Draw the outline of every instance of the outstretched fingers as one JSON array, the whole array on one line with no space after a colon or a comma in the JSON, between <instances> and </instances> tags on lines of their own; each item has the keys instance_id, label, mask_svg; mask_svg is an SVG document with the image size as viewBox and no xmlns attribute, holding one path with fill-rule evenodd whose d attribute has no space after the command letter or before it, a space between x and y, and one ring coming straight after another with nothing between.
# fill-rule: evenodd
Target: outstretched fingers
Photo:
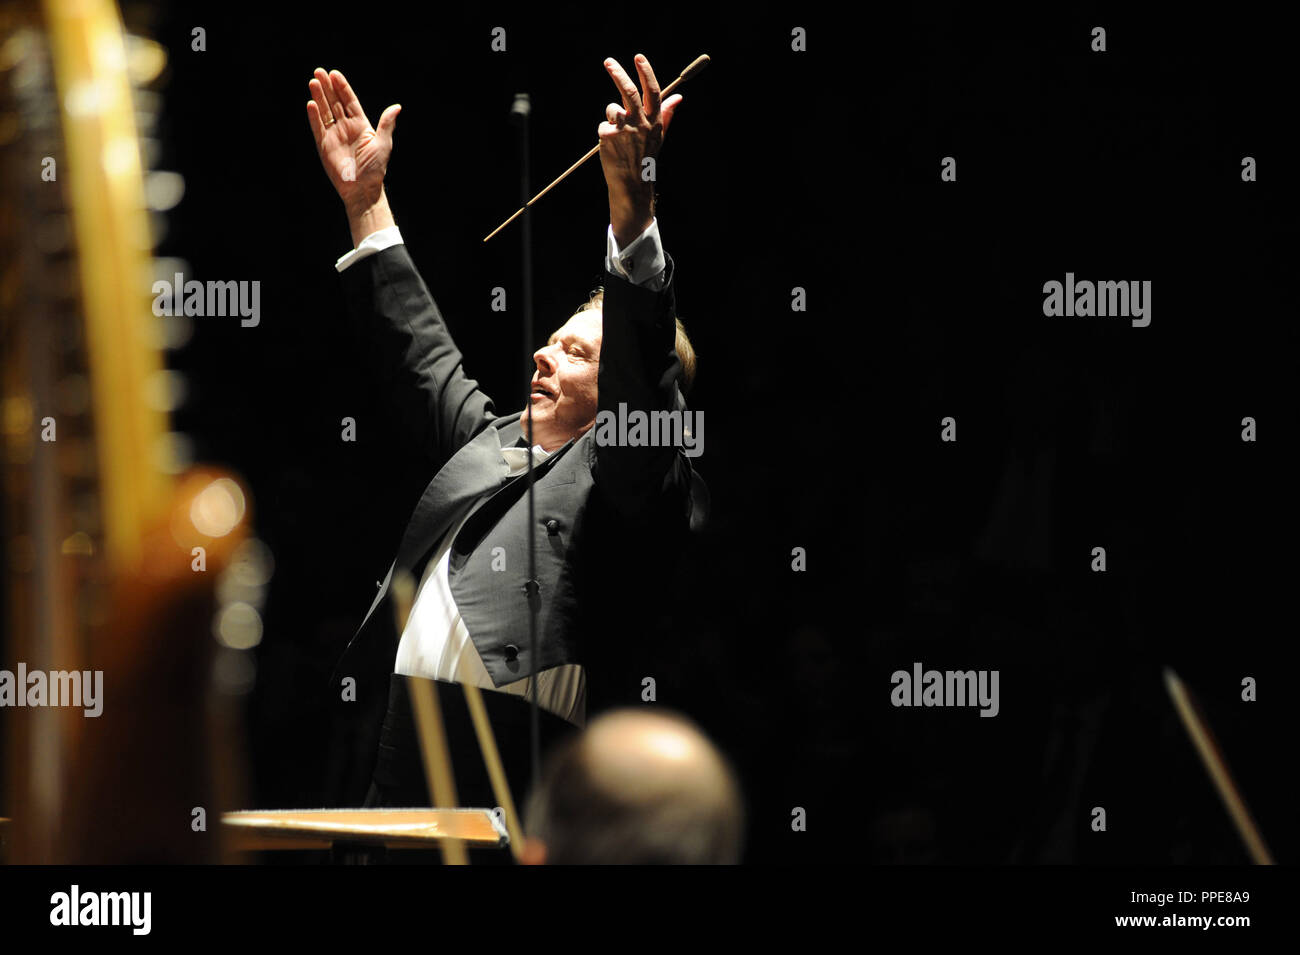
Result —
<instances>
[{"instance_id":1,"label":"outstretched fingers","mask_svg":"<svg viewBox=\"0 0 1300 955\"><path fill-rule=\"evenodd\" d=\"M344 115L353 118L364 118L365 114L357 97L341 71L333 70L329 75L333 85L333 89L344 111Z\"/></svg>"},{"instance_id":2,"label":"outstretched fingers","mask_svg":"<svg viewBox=\"0 0 1300 955\"><path fill-rule=\"evenodd\" d=\"M320 85L329 111L326 120L327 125L330 118L337 121L346 117L338 96L334 89L334 85L329 73L322 68L317 68L314 72L315 79Z\"/></svg>"},{"instance_id":3,"label":"outstretched fingers","mask_svg":"<svg viewBox=\"0 0 1300 955\"><path fill-rule=\"evenodd\" d=\"M335 117L329 103L325 87L331 85L328 76L323 69L317 69L313 78L309 83L309 88L314 102L319 112L322 124L327 127L331 124Z\"/></svg>"},{"instance_id":4,"label":"outstretched fingers","mask_svg":"<svg viewBox=\"0 0 1300 955\"><path fill-rule=\"evenodd\" d=\"M634 59L639 74L641 79L647 118L653 123L658 117L661 104L661 92L659 84L648 60L643 54L637 54Z\"/></svg>"},{"instance_id":5,"label":"outstretched fingers","mask_svg":"<svg viewBox=\"0 0 1300 955\"><path fill-rule=\"evenodd\" d=\"M311 129L316 143L319 149L321 147L325 133L325 128L321 116L320 110L317 104L313 99L306 103L309 123Z\"/></svg>"},{"instance_id":6,"label":"outstretched fingers","mask_svg":"<svg viewBox=\"0 0 1300 955\"><path fill-rule=\"evenodd\" d=\"M394 104L386 109L380 118L375 128L377 133L382 136L386 136L391 141L396 121L401 110L401 104Z\"/></svg>"},{"instance_id":7,"label":"outstretched fingers","mask_svg":"<svg viewBox=\"0 0 1300 955\"><path fill-rule=\"evenodd\" d=\"M639 123L643 115L641 98L634 83L616 60L612 58L607 58L604 64L620 93L623 101L623 106L627 113L627 121L634 125Z\"/></svg>"},{"instance_id":8,"label":"outstretched fingers","mask_svg":"<svg viewBox=\"0 0 1300 955\"><path fill-rule=\"evenodd\" d=\"M664 131L666 132L674 111L683 100L682 94L673 94L668 99L663 101L660 117Z\"/></svg>"}]
</instances>

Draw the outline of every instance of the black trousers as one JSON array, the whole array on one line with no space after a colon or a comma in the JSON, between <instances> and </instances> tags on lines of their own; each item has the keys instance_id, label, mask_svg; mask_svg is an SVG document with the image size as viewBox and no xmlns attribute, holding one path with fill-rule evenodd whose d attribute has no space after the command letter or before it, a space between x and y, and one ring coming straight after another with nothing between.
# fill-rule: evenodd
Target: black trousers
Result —
<instances>
[{"instance_id":1,"label":"black trousers","mask_svg":"<svg viewBox=\"0 0 1300 955\"><path fill-rule=\"evenodd\" d=\"M366 808L400 808L427 807L431 803L410 702L408 680L416 679L393 673L391 679L387 713L381 731L380 744L371 786L365 804ZM439 702L445 726L459 807L493 809L498 805L471 721L462 685L436 680ZM530 732L531 706L526 697L485 690L482 695L516 809L522 818L531 781ZM545 710L539 710L540 739L543 758L550 748L578 728Z\"/></svg>"}]
</instances>

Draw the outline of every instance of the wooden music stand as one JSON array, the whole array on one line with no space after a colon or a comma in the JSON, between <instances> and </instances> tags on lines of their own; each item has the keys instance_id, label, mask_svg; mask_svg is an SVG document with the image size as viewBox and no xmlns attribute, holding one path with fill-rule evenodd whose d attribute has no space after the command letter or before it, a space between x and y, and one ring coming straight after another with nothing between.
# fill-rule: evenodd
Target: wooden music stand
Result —
<instances>
[{"instance_id":1,"label":"wooden music stand","mask_svg":"<svg viewBox=\"0 0 1300 955\"><path fill-rule=\"evenodd\" d=\"M506 829L489 809L418 809L331 809L240 811L223 813L222 822L233 849L240 851L331 849L340 844L393 849L438 849L449 839L461 840L468 848L505 848L510 845Z\"/></svg>"}]
</instances>

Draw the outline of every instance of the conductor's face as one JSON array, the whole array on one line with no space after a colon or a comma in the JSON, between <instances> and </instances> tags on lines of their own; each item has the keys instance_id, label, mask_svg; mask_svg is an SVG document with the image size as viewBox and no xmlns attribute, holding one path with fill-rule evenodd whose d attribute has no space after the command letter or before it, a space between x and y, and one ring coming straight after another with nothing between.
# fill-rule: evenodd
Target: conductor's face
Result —
<instances>
[{"instance_id":1,"label":"conductor's face","mask_svg":"<svg viewBox=\"0 0 1300 955\"><path fill-rule=\"evenodd\" d=\"M594 425L597 411L597 385L602 332L602 312L598 307L575 313L534 355L537 369L533 376L530 398L533 426L533 442L552 452L570 439L578 437ZM526 410L520 420L526 435L528 426Z\"/></svg>"}]
</instances>

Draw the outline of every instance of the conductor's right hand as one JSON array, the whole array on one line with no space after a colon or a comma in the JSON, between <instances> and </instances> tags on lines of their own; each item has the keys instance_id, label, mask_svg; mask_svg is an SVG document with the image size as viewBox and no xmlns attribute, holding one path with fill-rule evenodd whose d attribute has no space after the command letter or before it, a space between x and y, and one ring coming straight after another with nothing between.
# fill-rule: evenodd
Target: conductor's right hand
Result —
<instances>
[{"instance_id":1,"label":"conductor's right hand","mask_svg":"<svg viewBox=\"0 0 1300 955\"><path fill-rule=\"evenodd\" d=\"M396 104L387 108L380 117L377 128L372 128L354 92L341 72L317 68L309 84L312 100L307 103L308 118L325 172L345 205L350 221L362 216L384 201L383 183L393 146L393 131L401 106Z\"/></svg>"}]
</instances>

